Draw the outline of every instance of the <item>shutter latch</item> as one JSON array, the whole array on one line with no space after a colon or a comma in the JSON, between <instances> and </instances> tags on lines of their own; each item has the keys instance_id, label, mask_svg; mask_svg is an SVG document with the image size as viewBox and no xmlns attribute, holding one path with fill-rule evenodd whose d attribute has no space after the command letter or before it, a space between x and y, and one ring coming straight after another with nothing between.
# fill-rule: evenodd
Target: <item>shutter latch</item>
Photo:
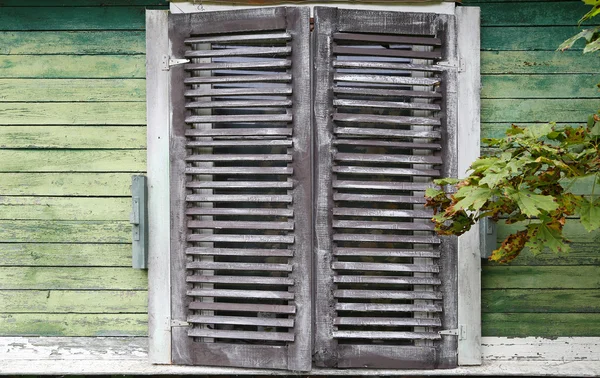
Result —
<instances>
[{"instance_id":1,"label":"shutter latch","mask_svg":"<svg viewBox=\"0 0 600 378\"><path fill-rule=\"evenodd\" d=\"M464 340L467 338L466 331L466 327L463 325L459 325L459 328L455 329L451 329L439 331L438 332L439 335L452 336L459 336L459 340Z\"/></svg>"},{"instance_id":2,"label":"shutter latch","mask_svg":"<svg viewBox=\"0 0 600 378\"><path fill-rule=\"evenodd\" d=\"M192 62L188 59L182 59L172 58L168 55L164 55L163 54L161 63L162 65L162 70L165 71L169 71L170 67L187 63Z\"/></svg>"},{"instance_id":3,"label":"shutter latch","mask_svg":"<svg viewBox=\"0 0 600 378\"><path fill-rule=\"evenodd\" d=\"M187 321L176 320L172 320L171 323L171 327L186 327L190 326L190 323L186 322Z\"/></svg>"}]
</instances>

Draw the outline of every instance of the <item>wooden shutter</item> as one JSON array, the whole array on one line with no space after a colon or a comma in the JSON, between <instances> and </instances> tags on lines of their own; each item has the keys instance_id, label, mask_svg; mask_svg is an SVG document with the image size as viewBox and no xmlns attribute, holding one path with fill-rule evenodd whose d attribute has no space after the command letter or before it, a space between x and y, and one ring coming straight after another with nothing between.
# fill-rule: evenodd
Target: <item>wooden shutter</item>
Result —
<instances>
[{"instance_id":1,"label":"wooden shutter","mask_svg":"<svg viewBox=\"0 0 600 378\"><path fill-rule=\"evenodd\" d=\"M169 15L169 36L172 47L170 59L191 59L187 65L171 67L172 127L171 133L172 315L172 355L173 363L299 370L311 370L311 280L310 257L312 241L310 126L309 17L308 8L279 8Z\"/></svg>"},{"instance_id":2,"label":"wooden shutter","mask_svg":"<svg viewBox=\"0 0 600 378\"><path fill-rule=\"evenodd\" d=\"M443 15L315 8L315 38L314 111L317 149L316 182L316 362L318 366L389 368L447 368L456 366L457 336L440 335L439 331L456 329L456 238L440 238L434 233L430 220L432 213L424 208L423 192L435 177L456 177L455 42L453 16Z\"/></svg>"}]
</instances>

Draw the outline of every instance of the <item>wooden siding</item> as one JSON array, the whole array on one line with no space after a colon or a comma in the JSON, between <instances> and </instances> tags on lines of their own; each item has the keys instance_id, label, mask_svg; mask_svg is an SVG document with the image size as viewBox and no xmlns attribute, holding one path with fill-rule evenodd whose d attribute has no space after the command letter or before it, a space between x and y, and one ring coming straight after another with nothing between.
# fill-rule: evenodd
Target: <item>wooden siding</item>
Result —
<instances>
[{"instance_id":1,"label":"wooden siding","mask_svg":"<svg viewBox=\"0 0 600 378\"><path fill-rule=\"evenodd\" d=\"M595 86L600 80L598 73L599 55L582 55L583 43L576 44L574 50L562 53L554 51L560 43L577 32L576 21L590 8L579 1L544 1L530 2L466 0L463 4L481 7L482 23L481 35L482 109L482 137L500 137L511 123L534 127L540 122L581 123L600 106L600 94ZM482 309L483 335L514 337L600 336L600 280L599 233L588 234L575 218L566 224L565 232L572 241L572 253L559 256L547 252L535 257L527 250L510 265L502 266L488 263L484 264L482 275ZM590 181L577 183L576 192L587 194L591 187ZM498 237L501 241L514 226L498 225Z\"/></svg>"},{"instance_id":2,"label":"wooden siding","mask_svg":"<svg viewBox=\"0 0 600 378\"><path fill-rule=\"evenodd\" d=\"M147 334L147 272L131 269L131 227L129 223L131 175L146 172L145 87L145 7L166 5L162 0L13 1L0 1L0 115L0 171L0 336L143 336Z\"/></svg>"}]
</instances>

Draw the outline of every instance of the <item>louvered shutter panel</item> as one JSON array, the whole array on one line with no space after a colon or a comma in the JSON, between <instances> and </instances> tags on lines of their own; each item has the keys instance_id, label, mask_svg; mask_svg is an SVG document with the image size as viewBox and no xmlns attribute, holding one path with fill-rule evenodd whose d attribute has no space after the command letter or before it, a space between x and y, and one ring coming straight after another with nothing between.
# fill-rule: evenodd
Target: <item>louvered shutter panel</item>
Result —
<instances>
[{"instance_id":1,"label":"louvered shutter panel","mask_svg":"<svg viewBox=\"0 0 600 378\"><path fill-rule=\"evenodd\" d=\"M170 59L191 59L187 65L171 67L172 127L171 133L172 315L173 363L298 370L309 370L311 366L311 280L310 257L312 242L310 123L309 19L308 8L279 8L169 15L169 36L172 47Z\"/></svg>"},{"instance_id":2,"label":"louvered shutter panel","mask_svg":"<svg viewBox=\"0 0 600 378\"><path fill-rule=\"evenodd\" d=\"M316 321L315 356L317 366L389 368L447 368L456 366L457 336L440 335L439 331L457 329L456 286L456 238L440 238L433 231L430 211L424 208L423 192L436 177L456 177L455 41L453 16L445 15L315 8L315 38L314 111L317 149L316 180Z\"/></svg>"}]
</instances>

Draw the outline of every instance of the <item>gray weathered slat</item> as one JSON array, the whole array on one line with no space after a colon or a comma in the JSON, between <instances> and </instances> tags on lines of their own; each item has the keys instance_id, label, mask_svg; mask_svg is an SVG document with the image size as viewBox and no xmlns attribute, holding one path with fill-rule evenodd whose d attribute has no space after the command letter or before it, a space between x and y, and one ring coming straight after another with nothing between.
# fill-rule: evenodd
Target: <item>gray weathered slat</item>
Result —
<instances>
[{"instance_id":1,"label":"gray weathered slat","mask_svg":"<svg viewBox=\"0 0 600 378\"><path fill-rule=\"evenodd\" d=\"M293 103L289 100L237 100L233 101L202 101L190 102L185 105L186 108L191 109L223 108L239 108L256 107L260 108L277 107L290 107Z\"/></svg>"},{"instance_id":2,"label":"gray weathered slat","mask_svg":"<svg viewBox=\"0 0 600 378\"><path fill-rule=\"evenodd\" d=\"M389 230L407 230L434 231L434 225L431 223L400 222L387 222L365 221L334 220L333 225L334 228L359 229Z\"/></svg>"},{"instance_id":3,"label":"gray weathered slat","mask_svg":"<svg viewBox=\"0 0 600 378\"><path fill-rule=\"evenodd\" d=\"M385 331L333 331L333 338L349 338L372 339L397 340L399 339L420 340L437 340L442 338L437 332L407 332Z\"/></svg>"},{"instance_id":4,"label":"gray weathered slat","mask_svg":"<svg viewBox=\"0 0 600 378\"><path fill-rule=\"evenodd\" d=\"M335 86L333 88L334 93L339 94L345 94L365 96L390 97L395 98L411 97L418 98L431 98L438 99L442 97L442 94L438 92L428 91L421 91L399 90L376 88L348 87Z\"/></svg>"},{"instance_id":5,"label":"gray weathered slat","mask_svg":"<svg viewBox=\"0 0 600 378\"><path fill-rule=\"evenodd\" d=\"M254 123L271 122L291 122L293 118L291 114L276 114L272 115L268 114L254 114L250 115L227 115L205 116L190 116L185 119L185 123L245 123L250 122Z\"/></svg>"},{"instance_id":6,"label":"gray weathered slat","mask_svg":"<svg viewBox=\"0 0 600 378\"><path fill-rule=\"evenodd\" d=\"M362 48L334 45L332 50L335 55L357 55L362 56L385 57L416 58L414 59L440 59L442 56L441 51L417 51L396 49L374 48Z\"/></svg>"},{"instance_id":7,"label":"gray weathered slat","mask_svg":"<svg viewBox=\"0 0 600 378\"><path fill-rule=\"evenodd\" d=\"M363 69L384 70L416 71L431 72L439 72L447 70L448 68L443 66L429 65L425 65L402 63L374 62L355 61L339 60L333 60L333 67L338 68Z\"/></svg>"},{"instance_id":8,"label":"gray weathered slat","mask_svg":"<svg viewBox=\"0 0 600 378\"><path fill-rule=\"evenodd\" d=\"M202 283L212 283L235 284L264 285L284 285L291 286L294 284L293 279L282 277L259 277L237 276L206 275L193 275L187 277L187 282Z\"/></svg>"},{"instance_id":9,"label":"gray weathered slat","mask_svg":"<svg viewBox=\"0 0 600 378\"><path fill-rule=\"evenodd\" d=\"M261 312L270 313L293 314L296 312L295 306L289 305L279 305L257 304L233 303L200 302L195 301L190 303L189 308L193 310L227 311L244 312Z\"/></svg>"},{"instance_id":10,"label":"gray weathered slat","mask_svg":"<svg viewBox=\"0 0 600 378\"><path fill-rule=\"evenodd\" d=\"M440 244L442 239L436 237L401 235L390 235L368 234L333 234L332 238L335 241L364 242L396 243L405 243L428 244Z\"/></svg>"},{"instance_id":11,"label":"gray weathered slat","mask_svg":"<svg viewBox=\"0 0 600 378\"><path fill-rule=\"evenodd\" d=\"M277 299L294 300L294 293L285 291L253 290L235 290L213 289L194 289L186 291L188 296L197 297L231 298L260 299Z\"/></svg>"},{"instance_id":12,"label":"gray weathered slat","mask_svg":"<svg viewBox=\"0 0 600 378\"><path fill-rule=\"evenodd\" d=\"M382 128L349 127L334 127L334 134L344 136L372 137L384 139L399 138L432 138L439 139L442 135L440 131L427 131L405 130ZM380 142L390 144L391 142L385 140ZM431 145L431 149L435 148L435 145ZM341 144L338 139L336 144Z\"/></svg>"},{"instance_id":13,"label":"gray weathered slat","mask_svg":"<svg viewBox=\"0 0 600 378\"><path fill-rule=\"evenodd\" d=\"M237 221L188 221L188 227L192 229L196 228L199 229L240 229L263 230L293 230L294 226L294 222L259 222L253 221L249 222Z\"/></svg>"},{"instance_id":14,"label":"gray weathered slat","mask_svg":"<svg viewBox=\"0 0 600 378\"><path fill-rule=\"evenodd\" d=\"M278 60L274 59L273 60L263 61L241 62L229 62L207 63L192 63L184 65L184 69L188 71L201 70L219 70L242 69L281 69L291 67L291 60L283 59Z\"/></svg>"},{"instance_id":15,"label":"gray weathered slat","mask_svg":"<svg viewBox=\"0 0 600 378\"><path fill-rule=\"evenodd\" d=\"M417 191L423 191L434 185L430 183L404 182L392 182L370 181L360 181L338 180L334 180L332 183L333 188L340 189L365 189L388 190Z\"/></svg>"},{"instance_id":16,"label":"gray weathered slat","mask_svg":"<svg viewBox=\"0 0 600 378\"><path fill-rule=\"evenodd\" d=\"M287 249L251 249L229 248L220 248L198 247L191 247L186 249L186 254L190 255L209 256L246 256L269 257L291 257L294 255L293 250Z\"/></svg>"},{"instance_id":17,"label":"gray weathered slat","mask_svg":"<svg viewBox=\"0 0 600 378\"><path fill-rule=\"evenodd\" d=\"M276 318L254 317L228 316L212 316L192 315L187 317L187 321L191 323L216 324L244 325L255 326L282 327L290 328L294 326L294 319L280 319Z\"/></svg>"},{"instance_id":18,"label":"gray weathered slat","mask_svg":"<svg viewBox=\"0 0 600 378\"><path fill-rule=\"evenodd\" d=\"M253 195L255 194L247 195L197 195L192 194L186 196L186 201L191 202L261 202L267 202L292 203L292 196L288 195Z\"/></svg>"},{"instance_id":19,"label":"gray weathered slat","mask_svg":"<svg viewBox=\"0 0 600 378\"><path fill-rule=\"evenodd\" d=\"M408 285L429 285L438 286L442 284L440 278L428 277L394 276L370 276L340 275L336 275L333 279L334 282L339 283L364 284L385 284Z\"/></svg>"},{"instance_id":20,"label":"gray weathered slat","mask_svg":"<svg viewBox=\"0 0 600 378\"><path fill-rule=\"evenodd\" d=\"M264 47L242 48L223 49L215 50L189 50L185 52L185 58L201 58L222 57L245 56L285 56L290 54L292 50L290 46L285 46L281 47Z\"/></svg>"},{"instance_id":21,"label":"gray weathered slat","mask_svg":"<svg viewBox=\"0 0 600 378\"><path fill-rule=\"evenodd\" d=\"M261 146L284 147L291 147L294 143L290 140L282 139L276 140L262 139L264 140L222 140L214 141L216 140L208 141L187 141L186 146L189 147L254 147Z\"/></svg>"},{"instance_id":22,"label":"gray weathered slat","mask_svg":"<svg viewBox=\"0 0 600 378\"><path fill-rule=\"evenodd\" d=\"M338 317L333 321L337 325L373 326L406 326L429 327L441 327L441 321L437 318L382 318L376 317Z\"/></svg>"},{"instance_id":23,"label":"gray weathered slat","mask_svg":"<svg viewBox=\"0 0 600 378\"><path fill-rule=\"evenodd\" d=\"M419 143L395 141L379 140L357 139L338 139L332 142L335 145L345 145L368 146L378 147L399 148L409 148L423 150L435 150L437 151L442 149L441 144L437 143Z\"/></svg>"},{"instance_id":24,"label":"gray weathered slat","mask_svg":"<svg viewBox=\"0 0 600 378\"><path fill-rule=\"evenodd\" d=\"M255 340L280 341L285 341L290 342L294 341L294 333L274 332L264 332L242 331L215 330L200 328L193 328L188 331L188 336L195 337L202 337L226 339L233 339L240 340L244 339Z\"/></svg>"},{"instance_id":25,"label":"gray weathered slat","mask_svg":"<svg viewBox=\"0 0 600 378\"><path fill-rule=\"evenodd\" d=\"M435 250L424 250L402 249L371 248L335 248L332 253L337 256L360 256L383 257L402 257L425 258L440 258L440 252Z\"/></svg>"},{"instance_id":26,"label":"gray weathered slat","mask_svg":"<svg viewBox=\"0 0 600 378\"><path fill-rule=\"evenodd\" d=\"M422 78L406 76L375 75L373 74L343 74L339 73L334 75L334 81L339 82L352 82L365 83L386 84L409 85L430 86L439 85L441 79L437 78Z\"/></svg>"},{"instance_id":27,"label":"gray weathered slat","mask_svg":"<svg viewBox=\"0 0 600 378\"><path fill-rule=\"evenodd\" d=\"M433 214L431 211L419 210L399 210L377 209L348 208L343 208L335 207L333 210L333 215L344 216L376 217L390 217L413 218L421 218L430 219Z\"/></svg>"},{"instance_id":28,"label":"gray weathered slat","mask_svg":"<svg viewBox=\"0 0 600 378\"><path fill-rule=\"evenodd\" d=\"M367 162L388 163L400 163L423 164L442 164L442 159L438 156L414 155L378 154L346 153L342 153L336 152L334 155L334 160L341 161Z\"/></svg>"},{"instance_id":29,"label":"gray weathered slat","mask_svg":"<svg viewBox=\"0 0 600 378\"><path fill-rule=\"evenodd\" d=\"M190 208L186 209L186 215L229 215L252 216L274 216L289 217L293 216L293 209L281 208L282 209L264 208L201 208L198 207L194 208Z\"/></svg>"},{"instance_id":30,"label":"gray weathered slat","mask_svg":"<svg viewBox=\"0 0 600 378\"><path fill-rule=\"evenodd\" d=\"M441 124L440 120L435 118L425 117L399 116L386 116L367 114L334 113L334 122L370 123L390 125L430 125L435 126Z\"/></svg>"},{"instance_id":31,"label":"gray weathered slat","mask_svg":"<svg viewBox=\"0 0 600 378\"><path fill-rule=\"evenodd\" d=\"M427 265L423 264L418 265L416 264L405 264L383 263L350 262L342 262L336 261L332 263L332 268L335 270L347 270L366 271L409 272L435 273L439 272L439 266L431 264Z\"/></svg>"},{"instance_id":32,"label":"gray weathered slat","mask_svg":"<svg viewBox=\"0 0 600 378\"><path fill-rule=\"evenodd\" d=\"M425 37L405 36L384 34L376 34L368 33L370 34L358 33L333 33L333 40L348 41L373 42L387 44L425 45L428 46L441 46L441 41L439 38Z\"/></svg>"},{"instance_id":33,"label":"gray weathered slat","mask_svg":"<svg viewBox=\"0 0 600 378\"><path fill-rule=\"evenodd\" d=\"M202 189L230 189L253 188L284 188L289 189L293 188L293 182L288 180L289 181L190 181L186 183L187 188ZM268 155L271 156L288 156L286 155ZM244 156L242 155L231 155L234 157ZM205 155L209 158L216 155ZM226 157L230 155L222 155Z\"/></svg>"},{"instance_id":34,"label":"gray weathered slat","mask_svg":"<svg viewBox=\"0 0 600 378\"><path fill-rule=\"evenodd\" d=\"M361 194L344 194L334 193L334 201L341 201L364 202L371 202L378 203L376 202L393 203L401 203L420 204L425 203L425 198L420 196L409 196L387 195Z\"/></svg>"},{"instance_id":35,"label":"gray weathered slat","mask_svg":"<svg viewBox=\"0 0 600 378\"><path fill-rule=\"evenodd\" d=\"M361 175L376 175L399 176L427 176L436 177L440 176L440 170L422 169L396 168L362 167L364 166L335 166L331 169L336 173L339 173Z\"/></svg>"},{"instance_id":36,"label":"gray weathered slat","mask_svg":"<svg viewBox=\"0 0 600 378\"><path fill-rule=\"evenodd\" d=\"M224 154L220 155L216 154L205 154L201 155L191 155L186 158L186 161L218 162L247 161L292 161L292 156L289 154ZM249 187L254 187L254 185L250 185ZM191 187L189 184L187 187Z\"/></svg>"},{"instance_id":37,"label":"gray weathered slat","mask_svg":"<svg viewBox=\"0 0 600 378\"><path fill-rule=\"evenodd\" d=\"M427 300L438 300L443 298L440 292L432 291L411 291L375 290L356 290L344 289L342 290L334 290L333 296L337 298L374 299L399 299L420 300L418 299Z\"/></svg>"},{"instance_id":38,"label":"gray weathered slat","mask_svg":"<svg viewBox=\"0 0 600 378\"><path fill-rule=\"evenodd\" d=\"M400 304L368 303L336 303L335 306L336 310L341 311L346 311L369 312L375 311L396 312L442 312L443 310L441 305L437 304L414 304L410 305Z\"/></svg>"},{"instance_id":39,"label":"gray weathered slat","mask_svg":"<svg viewBox=\"0 0 600 378\"><path fill-rule=\"evenodd\" d=\"M215 89L197 89L185 91L185 97L212 97L235 96L284 96L292 94L292 86L284 86L286 87L260 88L237 88Z\"/></svg>"},{"instance_id":40,"label":"gray weathered slat","mask_svg":"<svg viewBox=\"0 0 600 378\"><path fill-rule=\"evenodd\" d=\"M227 167L205 168L196 167L192 168L185 168L185 174L204 175L289 175L293 174L293 168L287 167Z\"/></svg>"},{"instance_id":41,"label":"gray weathered slat","mask_svg":"<svg viewBox=\"0 0 600 378\"><path fill-rule=\"evenodd\" d=\"M286 32L280 32L276 33L254 34L227 35L221 36L207 36L186 38L184 42L187 44L208 43L212 43L216 42L220 43L229 42L236 43L234 42L267 41L287 41L291 39L290 33Z\"/></svg>"},{"instance_id":42,"label":"gray weathered slat","mask_svg":"<svg viewBox=\"0 0 600 378\"><path fill-rule=\"evenodd\" d=\"M291 128L228 128L226 129L210 129L206 130L194 129L190 129L186 131L186 136L197 137L227 137L250 136L291 136L293 131Z\"/></svg>"},{"instance_id":43,"label":"gray weathered slat","mask_svg":"<svg viewBox=\"0 0 600 378\"><path fill-rule=\"evenodd\" d=\"M292 78L290 74L273 74L271 75L246 75L224 76L216 76L194 77L187 78L184 80L185 84L207 84L230 83L237 83L260 82L290 82Z\"/></svg>"},{"instance_id":44,"label":"gray weathered slat","mask_svg":"<svg viewBox=\"0 0 600 378\"><path fill-rule=\"evenodd\" d=\"M240 235L218 234L188 234L187 240L191 242L226 242L249 243L277 243L294 244L294 235Z\"/></svg>"},{"instance_id":45,"label":"gray weathered slat","mask_svg":"<svg viewBox=\"0 0 600 378\"><path fill-rule=\"evenodd\" d=\"M442 108L437 104L414 103L391 101L382 101L360 100L338 99L334 99L334 106L343 107L375 108L405 109L420 110L427 110L438 111Z\"/></svg>"},{"instance_id":46,"label":"gray weathered slat","mask_svg":"<svg viewBox=\"0 0 600 378\"><path fill-rule=\"evenodd\" d=\"M189 269L214 270L222 270L245 271L262 271L285 272L292 272L292 266L288 264L279 264L257 263L241 263L219 262L215 262L195 261L193 262L188 262L186 266Z\"/></svg>"}]
</instances>

